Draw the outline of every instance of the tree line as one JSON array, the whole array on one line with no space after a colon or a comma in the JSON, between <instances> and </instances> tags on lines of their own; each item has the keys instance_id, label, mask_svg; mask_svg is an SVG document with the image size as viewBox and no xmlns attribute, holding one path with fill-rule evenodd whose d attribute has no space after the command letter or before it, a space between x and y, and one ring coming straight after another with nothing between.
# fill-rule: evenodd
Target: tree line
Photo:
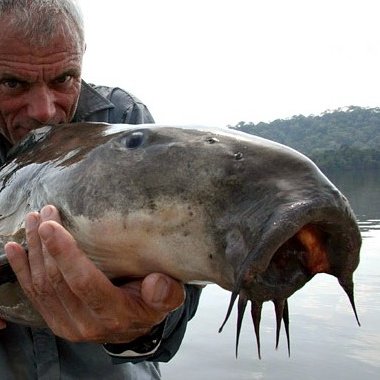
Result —
<instances>
[{"instance_id":1,"label":"tree line","mask_svg":"<svg viewBox=\"0 0 380 380\"><path fill-rule=\"evenodd\" d=\"M289 146L307 155L323 169L328 170L342 169L353 170L380 169L380 108L366 108L355 106L325 112L317 116L313 115L307 116L299 115L286 119L278 119L268 123L261 122L257 124L242 121L233 126L228 127L269 139Z\"/></svg>"}]
</instances>

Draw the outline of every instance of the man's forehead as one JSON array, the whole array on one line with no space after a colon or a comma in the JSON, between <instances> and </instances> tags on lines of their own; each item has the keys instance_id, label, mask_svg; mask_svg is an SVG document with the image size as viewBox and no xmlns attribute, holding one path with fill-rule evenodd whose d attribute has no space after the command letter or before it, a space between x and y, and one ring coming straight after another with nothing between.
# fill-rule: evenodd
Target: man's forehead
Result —
<instances>
[{"instance_id":1,"label":"man's forehead","mask_svg":"<svg viewBox=\"0 0 380 380\"><path fill-rule=\"evenodd\" d=\"M30 39L26 36L21 36L17 34L17 31L13 33L8 33L2 34L2 29L0 25L0 60L3 59L26 61L30 60L35 61L48 62L55 59L60 60L68 59L81 61L83 51L79 45L77 40L74 36L67 34L53 36L45 40L44 44L39 46L34 45Z\"/></svg>"},{"instance_id":2,"label":"man's forehead","mask_svg":"<svg viewBox=\"0 0 380 380\"><path fill-rule=\"evenodd\" d=\"M72 38L65 36L52 37L44 47L34 48L27 39L18 37L10 35L0 39L0 74L3 78L5 76L16 77L22 80L32 81L41 80L51 80L58 76L67 73L75 76L79 76L81 71L82 59L83 54L75 44Z\"/></svg>"}]
</instances>

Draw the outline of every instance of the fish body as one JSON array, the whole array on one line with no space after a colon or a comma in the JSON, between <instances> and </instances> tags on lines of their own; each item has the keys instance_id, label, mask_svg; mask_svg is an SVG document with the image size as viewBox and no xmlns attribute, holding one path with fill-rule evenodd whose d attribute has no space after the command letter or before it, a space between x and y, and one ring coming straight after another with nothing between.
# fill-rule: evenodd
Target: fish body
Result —
<instances>
[{"instance_id":1,"label":"fish body","mask_svg":"<svg viewBox=\"0 0 380 380\"><path fill-rule=\"evenodd\" d=\"M185 283L215 283L232 292L228 316L235 301L239 297L238 336L245 305L251 300L253 321L258 334L261 306L264 301L274 301L278 325L283 319L288 332L287 298L318 273L327 273L336 276L348 295L354 308L352 275L358 265L361 239L354 215L347 200L308 158L288 147L261 138L225 128L179 127L148 125L112 125L101 123L83 123L44 127L30 133L9 155L9 159L0 172L0 246L11 240L25 245L24 219L27 212L39 210L46 204L53 204L59 209L64 225L75 238L79 246L110 279L141 277L153 272L165 273ZM7 268L6 258L2 257L0 267L7 270L0 277L0 317L14 322L36 326L44 324L41 318L28 302Z\"/></svg>"}]
</instances>

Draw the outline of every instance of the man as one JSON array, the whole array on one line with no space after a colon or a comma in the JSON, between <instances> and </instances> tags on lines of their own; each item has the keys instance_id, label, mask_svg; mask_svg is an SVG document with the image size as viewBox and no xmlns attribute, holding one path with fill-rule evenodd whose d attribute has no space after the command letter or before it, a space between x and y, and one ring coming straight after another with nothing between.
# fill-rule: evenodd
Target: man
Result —
<instances>
[{"instance_id":1,"label":"man","mask_svg":"<svg viewBox=\"0 0 380 380\"><path fill-rule=\"evenodd\" d=\"M78 248L73 238L61 225L58 211L51 205L47 205L39 212L30 213L26 218L26 230L28 254L17 243L8 243L5 248L10 263L24 291L44 318L49 328L43 329L28 328L0 320L0 379L15 379L160 379L157 361L167 361L175 354L182 340L187 322L195 313L200 291L196 287L184 286L162 274L154 273L139 281L135 281L116 287L94 266ZM153 119L145 106L131 95L120 89L89 85L81 80L82 59L85 48L82 19L78 10L72 0L0 0L0 158L4 162L8 150L30 131L42 125L81 121L98 121L114 123L151 123Z\"/></svg>"}]
</instances>

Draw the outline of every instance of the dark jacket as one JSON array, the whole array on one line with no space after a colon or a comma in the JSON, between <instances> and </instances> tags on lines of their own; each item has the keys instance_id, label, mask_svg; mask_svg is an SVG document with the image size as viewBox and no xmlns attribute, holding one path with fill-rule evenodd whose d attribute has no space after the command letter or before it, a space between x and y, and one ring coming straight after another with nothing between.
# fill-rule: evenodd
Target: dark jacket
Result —
<instances>
[{"instance_id":1,"label":"dark jacket","mask_svg":"<svg viewBox=\"0 0 380 380\"><path fill-rule=\"evenodd\" d=\"M186 286L186 300L183 306L171 313L166 320L158 328L154 336L147 336L125 345L102 345L90 343L72 343L53 335L49 329L35 329L9 323L6 329L0 331L0 379L7 379L112 379L145 380L160 379L160 375L157 362L170 360L177 351L182 341L188 320L195 314L200 294L200 288L192 286ZM138 124L143 123L153 123L154 121L146 106L133 96L122 89L90 85L83 82L81 93L73 122L85 121ZM3 137L0 141L0 160L5 161L8 145Z\"/></svg>"}]
</instances>

